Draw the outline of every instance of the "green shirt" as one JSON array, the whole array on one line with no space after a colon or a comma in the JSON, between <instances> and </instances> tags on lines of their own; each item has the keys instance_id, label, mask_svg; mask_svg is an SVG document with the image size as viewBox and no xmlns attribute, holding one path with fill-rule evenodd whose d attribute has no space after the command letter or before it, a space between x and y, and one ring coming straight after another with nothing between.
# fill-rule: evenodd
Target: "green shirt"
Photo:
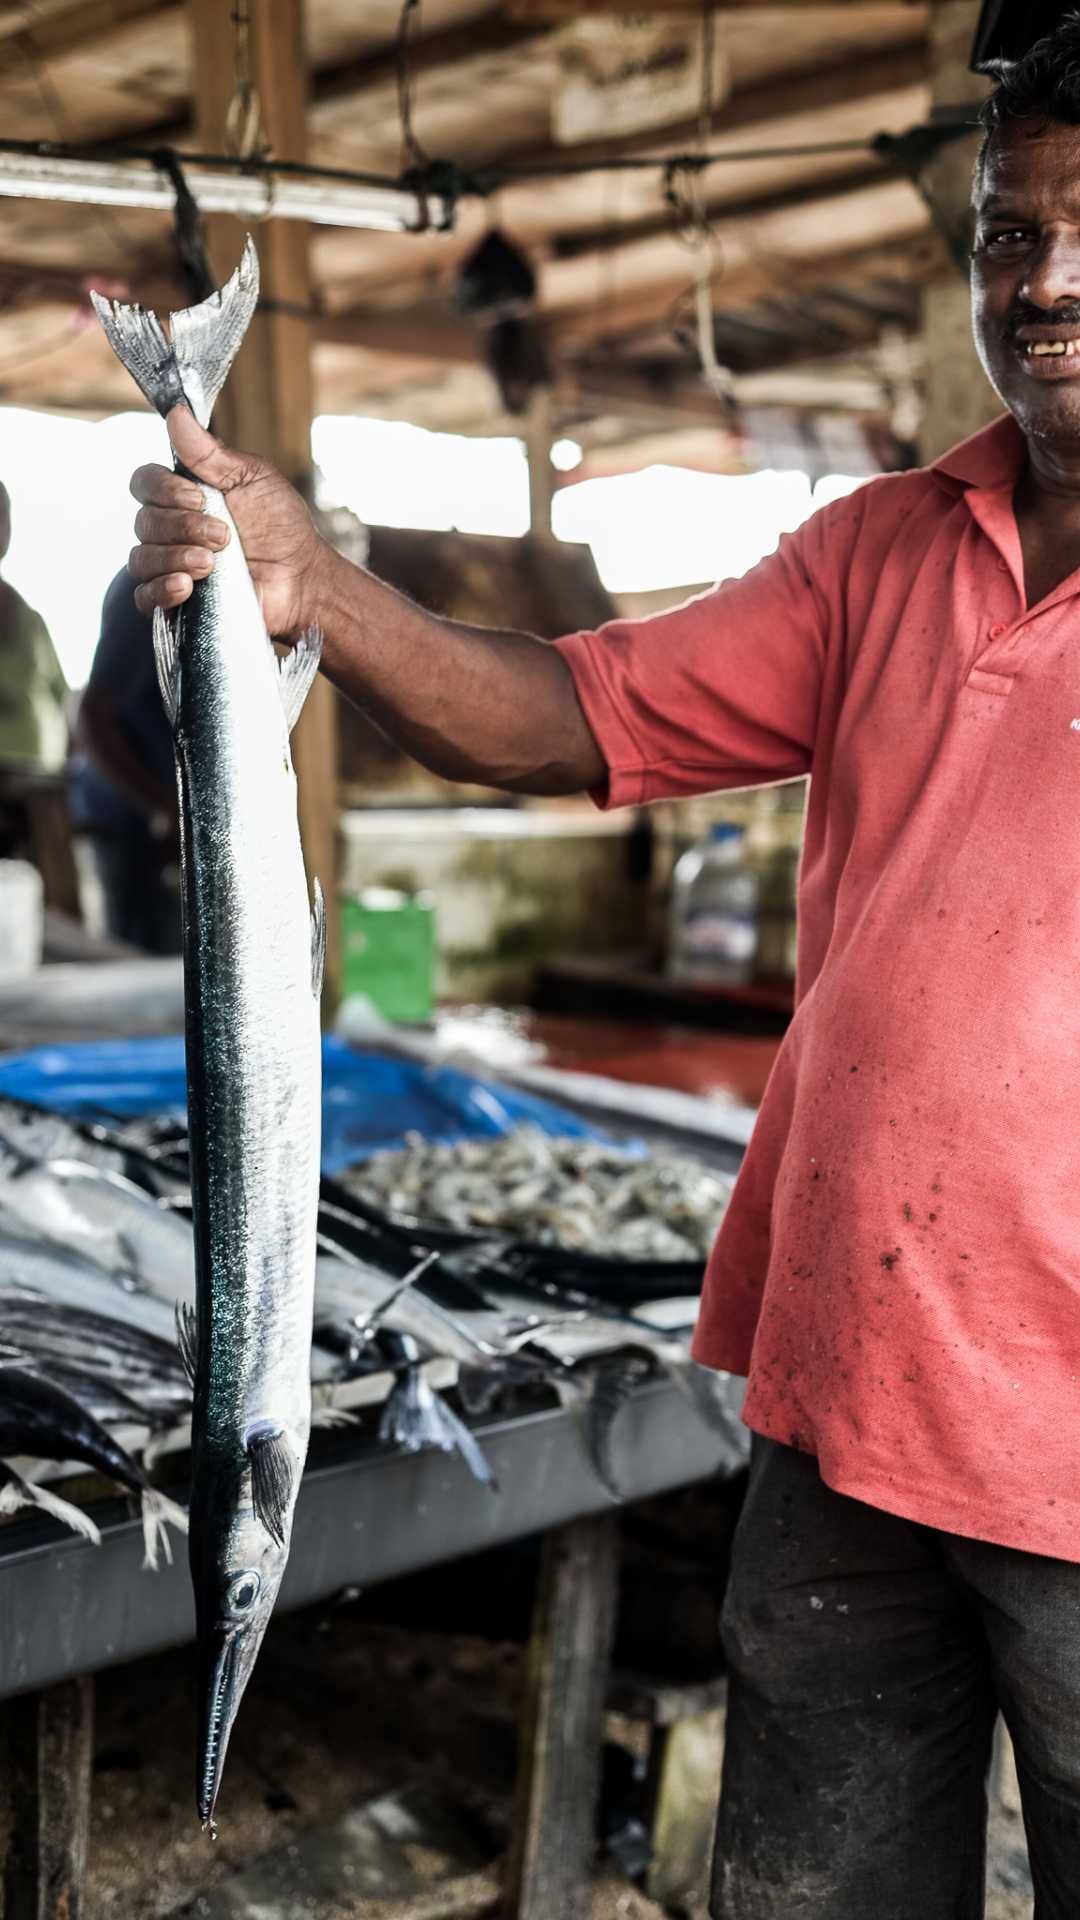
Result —
<instances>
[{"instance_id":1,"label":"green shirt","mask_svg":"<svg viewBox=\"0 0 1080 1920\"><path fill-rule=\"evenodd\" d=\"M68 688L44 621L9 584L0 580L0 764L55 772L64 765L67 751L67 728L63 706Z\"/></svg>"}]
</instances>

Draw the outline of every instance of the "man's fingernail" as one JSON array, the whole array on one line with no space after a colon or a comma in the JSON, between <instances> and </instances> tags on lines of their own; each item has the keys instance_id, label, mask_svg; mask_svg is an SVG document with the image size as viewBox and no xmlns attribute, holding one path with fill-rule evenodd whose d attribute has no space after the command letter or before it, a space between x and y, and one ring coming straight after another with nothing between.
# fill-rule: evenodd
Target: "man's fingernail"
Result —
<instances>
[{"instance_id":1,"label":"man's fingernail","mask_svg":"<svg viewBox=\"0 0 1080 1920\"><path fill-rule=\"evenodd\" d=\"M188 575L181 573L174 573L163 577L162 586L169 594L185 594L190 591L193 583Z\"/></svg>"},{"instance_id":2,"label":"man's fingernail","mask_svg":"<svg viewBox=\"0 0 1080 1920\"><path fill-rule=\"evenodd\" d=\"M180 505L197 510L202 510L205 504L205 496L200 490L193 488L186 488L180 496Z\"/></svg>"},{"instance_id":3,"label":"man's fingernail","mask_svg":"<svg viewBox=\"0 0 1080 1920\"><path fill-rule=\"evenodd\" d=\"M224 545L229 537L229 531L226 524L215 518L207 518L205 528L206 537L216 544Z\"/></svg>"},{"instance_id":4,"label":"man's fingernail","mask_svg":"<svg viewBox=\"0 0 1080 1920\"><path fill-rule=\"evenodd\" d=\"M184 557L186 565L192 573L210 570L213 564L213 556L209 551L195 548L185 551Z\"/></svg>"}]
</instances>

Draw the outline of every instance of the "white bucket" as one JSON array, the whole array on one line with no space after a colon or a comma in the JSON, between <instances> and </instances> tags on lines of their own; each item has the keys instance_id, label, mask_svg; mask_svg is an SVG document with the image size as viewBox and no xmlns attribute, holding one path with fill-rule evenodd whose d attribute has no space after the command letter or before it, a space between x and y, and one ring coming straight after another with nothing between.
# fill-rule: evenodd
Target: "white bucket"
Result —
<instances>
[{"instance_id":1,"label":"white bucket","mask_svg":"<svg viewBox=\"0 0 1080 1920\"><path fill-rule=\"evenodd\" d=\"M43 888L40 874L32 864L19 860L0 860L0 981L18 980L33 974L41 962L43 945Z\"/></svg>"}]
</instances>

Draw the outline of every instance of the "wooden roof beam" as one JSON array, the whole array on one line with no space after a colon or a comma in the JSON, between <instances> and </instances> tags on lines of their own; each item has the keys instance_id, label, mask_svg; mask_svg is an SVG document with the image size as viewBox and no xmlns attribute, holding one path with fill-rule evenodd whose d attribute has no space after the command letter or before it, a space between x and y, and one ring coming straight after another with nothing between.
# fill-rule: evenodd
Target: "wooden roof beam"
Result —
<instances>
[{"instance_id":1,"label":"wooden roof beam","mask_svg":"<svg viewBox=\"0 0 1080 1920\"><path fill-rule=\"evenodd\" d=\"M0 28L0 75L12 68L25 67L29 54L43 60L68 55L90 46L99 45L132 25L171 10L178 11L184 0L78 0L76 4L54 13L39 16L27 14L18 24Z\"/></svg>"}]
</instances>

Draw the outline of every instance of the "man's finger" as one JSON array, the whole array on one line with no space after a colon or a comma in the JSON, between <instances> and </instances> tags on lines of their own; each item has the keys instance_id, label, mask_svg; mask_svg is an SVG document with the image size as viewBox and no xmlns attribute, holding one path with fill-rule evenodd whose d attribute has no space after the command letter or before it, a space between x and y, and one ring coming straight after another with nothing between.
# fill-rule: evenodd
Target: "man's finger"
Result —
<instances>
[{"instance_id":1,"label":"man's finger","mask_svg":"<svg viewBox=\"0 0 1080 1920\"><path fill-rule=\"evenodd\" d=\"M160 546L141 544L132 549L128 562L128 572L137 582L146 583L169 574L183 575L192 579L207 576L213 569L213 556L208 550L193 546Z\"/></svg>"},{"instance_id":2,"label":"man's finger","mask_svg":"<svg viewBox=\"0 0 1080 1920\"><path fill-rule=\"evenodd\" d=\"M240 483L250 472L252 463L249 457L226 448L198 423L187 407L177 406L167 415L167 425L171 442L180 463L189 471L225 493Z\"/></svg>"},{"instance_id":3,"label":"man's finger","mask_svg":"<svg viewBox=\"0 0 1080 1920\"><path fill-rule=\"evenodd\" d=\"M140 466L130 480L130 492L139 502L175 508L186 508L198 511L205 506L205 496L197 486L169 468L154 463Z\"/></svg>"},{"instance_id":4,"label":"man's finger","mask_svg":"<svg viewBox=\"0 0 1080 1920\"><path fill-rule=\"evenodd\" d=\"M135 517L134 531L141 542L162 547L194 546L219 550L228 543L229 531L225 523L205 514L144 504Z\"/></svg>"},{"instance_id":5,"label":"man's finger","mask_svg":"<svg viewBox=\"0 0 1080 1920\"><path fill-rule=\"evenodd\" d=\"M152 615L156 608L168 609L180 604L190 596L193 585L191 577L182 573L171 573L139 586L134 595L134 601L139 610L146 615Z\"/></svg>"}]
</instances>

